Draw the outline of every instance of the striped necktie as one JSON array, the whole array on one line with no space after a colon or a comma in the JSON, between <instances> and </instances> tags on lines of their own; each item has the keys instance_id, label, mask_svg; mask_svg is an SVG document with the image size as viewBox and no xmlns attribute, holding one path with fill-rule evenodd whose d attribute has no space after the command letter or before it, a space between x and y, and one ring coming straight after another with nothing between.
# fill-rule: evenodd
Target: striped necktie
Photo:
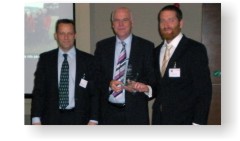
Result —
<instances>
[{"instance_id":1,"label":"striped necktie","mask_svg":"<svg viewBox=\"0 0 240 141\"><path fill-rule=\"evenodd\" d=\"M126 66L126 47L125 49L126 43L122 41L121 44L122 44L122 48L119 56L116 68L116 72L114 78L114 80L117 80L122 82L123 84L124 82L124 78ZM116 97L122 93L124 91L119 91L121 92L113 92L112 96L113 95L115 97Z\"/></svg>"}]
</instances>

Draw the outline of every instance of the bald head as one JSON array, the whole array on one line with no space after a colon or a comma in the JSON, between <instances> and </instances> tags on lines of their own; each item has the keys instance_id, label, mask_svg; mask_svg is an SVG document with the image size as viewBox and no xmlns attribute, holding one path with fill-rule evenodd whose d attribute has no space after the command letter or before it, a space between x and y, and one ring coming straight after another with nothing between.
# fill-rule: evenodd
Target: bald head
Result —
<instances>
[{"instance_id":1,"label":"bald head","mask_svg":"<svg viewBox=\"0 0 240 141\"><path fill-rule=\"evenodd\" d=\"M121 11L125 11L124 12L128 13L131 21L133 20L132 15L132 13L130 9L126 7L119 7L117 8L112 12L111 19L113 21L116 14L117 13Z\"/></svg>"}]
</instances>

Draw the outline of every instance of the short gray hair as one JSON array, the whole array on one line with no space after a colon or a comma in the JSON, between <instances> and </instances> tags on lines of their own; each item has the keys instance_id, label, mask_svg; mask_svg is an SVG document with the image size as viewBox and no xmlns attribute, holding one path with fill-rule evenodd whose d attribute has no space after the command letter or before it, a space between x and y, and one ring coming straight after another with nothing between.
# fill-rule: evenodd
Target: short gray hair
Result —
<instances>
[{"instance_id":1,"label":"short gray hair","mask_svg":"<svg viewBox=\"0 0 240 141\"><path fill-rule=\"evenodd\" d=\"M130 20L133 21L132 11L128 8L126 7L120 7L116 8L113 12L112 10L111 19L112 23L114 19L114 16L117 10L121 9L126 10L130 13Z\"/></svg>"}]
</instances>

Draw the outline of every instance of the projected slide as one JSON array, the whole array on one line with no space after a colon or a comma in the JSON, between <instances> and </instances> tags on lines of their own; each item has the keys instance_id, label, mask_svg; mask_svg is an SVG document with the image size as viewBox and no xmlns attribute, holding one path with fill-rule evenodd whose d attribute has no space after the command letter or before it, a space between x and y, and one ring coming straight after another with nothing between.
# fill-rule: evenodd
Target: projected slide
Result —
<instances>
[{"instance_id":1,"label":"projected slide","mask_svg":"<svg viewBox=\"0 0 240 141\"><path fill-rule=\"evenodd\" d=\"M56 21L59 19L64 18L73 19L73 4L71 3L25 3L24 10L24 20L25 22L24 31L25 43L24 41L25 51L25 93L31 94L33 87L34 73L36 69L37 62L40 54L46 51L57 48L57 44L54 38L55 26Z\"/></svg>"}]
</instances>

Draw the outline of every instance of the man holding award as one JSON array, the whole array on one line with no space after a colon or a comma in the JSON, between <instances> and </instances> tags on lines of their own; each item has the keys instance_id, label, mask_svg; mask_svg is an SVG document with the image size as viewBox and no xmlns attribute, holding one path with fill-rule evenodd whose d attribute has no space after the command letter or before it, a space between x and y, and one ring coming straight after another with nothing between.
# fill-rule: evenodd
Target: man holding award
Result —
<instances>
[{"instance_id":1,"label":"man holding award","mask_svg":"<svg viewBox=\"0 0 240 141\"><path fill-rule=\"evenodd\" d=\"M131 11L125 7L121 7L116 9L112 12L112 27L114 32L116 36L111 37L98 42L96 46L95 56L97 63L96 70L99 90L101 103L100 108L100 115L99 124L108 125L149 125L148 101L152 96L152 90L151 86L153 86L155 82L154 70L153 65L153 53L154 45L153 43L142 38L136 36L131 33L132 25L133 24Z\"/></svg>"}]
</instances>

